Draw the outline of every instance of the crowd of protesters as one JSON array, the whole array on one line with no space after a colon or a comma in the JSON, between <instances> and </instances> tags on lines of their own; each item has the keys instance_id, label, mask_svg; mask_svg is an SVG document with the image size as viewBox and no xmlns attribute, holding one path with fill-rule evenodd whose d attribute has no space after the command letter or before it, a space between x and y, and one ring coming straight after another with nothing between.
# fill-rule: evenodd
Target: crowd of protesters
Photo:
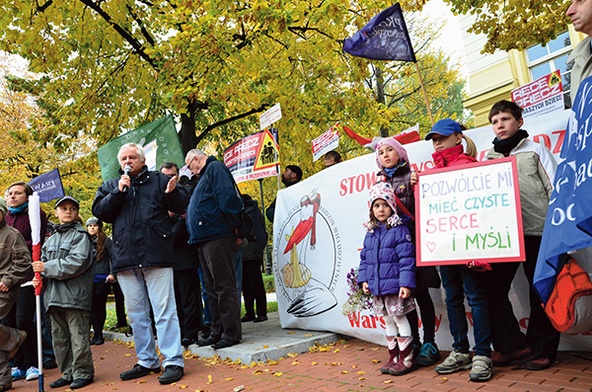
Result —
<instances>
[{"instance_id":1,"label":"crowd of protesters","mask_svg":"<svg viewBox=\"0 0 592 392\"><path fill-rule=\"evenodd\" d=\"M85 229L79 214L80 202L66 195L55 203L55 213L59 221L46 241L48 221L42 210L40 215L41 261L33 261L31 224L28 213L28 201L33 192L26 182L11 183L0 202L0 339L0 392L12 389L12 381L38 379L36 323L43 324L43 368L59 367L61 376L49 386L77 389L93 383L94 369L90 346L103 344L107 298L113 285L117 299L117 327L128 327L123 306L124 298L138 361L133 368L120 374L122 381L135 379L160 372L159 382L166 385L180 380L184 373L183 347L193 344L220 349L240 343L242 335L241 323L267 321L266 299L261 274L264 247L267 241L263 217L256 202L249 195L241 195L227 166L197 148L186 153L185 164L194 177L181 185L178 165L168 161L157 172L148 169L143 148L131 142L122 146L117 155L121 175L102 184L97 191ZM488 381L494 373L494 367L518 363L530 370L546 369L553 364L559 343L559 333L551 326L531 287L556 162L546 148L529 140L518 105L502 100L492 107L489 116L495 135L487 160L516 155L518 163L527 261L522 265L530 286L530 321L526 335L521 332L507 295L520 263L471 263L431 270L414 267L413 187L418 179L410 170L406 151L393 137L375 142L376 159L383 181L373 186L370 196L370 219L361 255L359 281L363 290L374 295L375 313L385 315L388 358L380 372L399 376L411 372L417 365L434 366L441 358L434 334L434 308L427 288L443 285L454 351L434 368L440 375L471 368L470 381ZM437 122L425 139L433 143L436 168L476 162L472 143L463 133L463 127L449 118ZM592 33L592 0L573 1L567 12L577 30L589 36L569 55L573 65L571 93L575 96L579 82L592 72L590 37ZM473 313L475 355L470 355L464 304L465 296ZM287 165L281 176L286 188L301 181L303 173L297 165ZM248 236L237 236L243 209L254 227ZM43 285L42 318L35 320L35 286ZM323 157L326 168L343 161L334 150ZM418 332L417 309L422 313L424 335L422 344ZM246 314L240 317L240 292L244 295ZM275 200L265 212L273 222ZM104 223L111 224L112 238L103 231ZM382 263L394 266L385 271L376 267Z\"/></svg>"}]
</instances>

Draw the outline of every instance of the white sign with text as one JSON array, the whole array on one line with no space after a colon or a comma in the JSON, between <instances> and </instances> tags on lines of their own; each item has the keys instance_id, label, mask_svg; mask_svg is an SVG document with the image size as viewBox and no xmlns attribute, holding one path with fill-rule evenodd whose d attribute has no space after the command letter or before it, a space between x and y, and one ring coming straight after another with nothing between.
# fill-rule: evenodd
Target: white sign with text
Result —
<instances>
[{"instance_id":1,"label":"white sign with text","mask_svg":"<svg viewBox=\"0 0 592 392\"><path fill-rule=\"evenodd\" d=\"M417 265L431 265L462 264L474 260L494 262L524 261L524 246L518 180L515 156L478 163L430 170L419 174L419 182L415 189L416 211Z\"/></svg>"}]
</instances>

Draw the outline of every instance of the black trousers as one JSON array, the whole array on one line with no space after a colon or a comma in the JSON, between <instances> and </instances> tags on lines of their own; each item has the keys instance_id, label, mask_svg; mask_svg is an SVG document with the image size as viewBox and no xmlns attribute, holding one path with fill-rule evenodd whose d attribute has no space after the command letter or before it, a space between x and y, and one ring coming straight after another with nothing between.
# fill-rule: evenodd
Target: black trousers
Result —
<instances>
[{"instance_id":1,"label":"black trousers","mask_svg":"<svg viewBox=\"0 0 592 392\"><path fill-rule=\"evenodd\" d=\"M181 332L181 339L185 338L197 341L200 327L201 315L203 311L202 307L201 292L201 286L199 280L197 268L193 268L174 271L174 286L177 309Z\"/></svg>"},{"instance_id":2,"label":"black trousers","mask_svg":"<svg viewBox=\"0 0 592 392\"><path fill-rule=\"evenodd\" d=\"M119 284L117 281L110 284L112 288L115 299L116 315L117 320L117 324L119 327L128 325L125 310L125 302L123 293Z\"/></svg>"},{"instance_id":3,"label":"black trousers","mask_svg":"<svg viewBox=\"0 0 592 392\"><path fill-rule=\"evenodd\" d=\"M256 305L256 315L260 317L267 317L267 303L265 290L261 270L262 260L243 260L243 271L242 286L245 309L245 316L251 318L255 316L255 303Z\"/></svg>"},{"instance_id":4,"label":"black trousers","mask_svg":"<svg viewBox=\"0 0 592 392\"><path fill-rule=\"evenodd\" d=\"M198 256L202 268L206 292L208 296L208 302L211 312L212 319L210 337L215 338L222 338L233 342L242 340L242 330L240 318L240 300L236 284L236 277L233 259L236 248L236 243L233 237L209 241L198 245Z\"/></svg>"},{"instance_id":5,"label":"black trousers","mask_svg":"<svg viewBox=\"0 0 592 392\"><path fill-rule=\"evenodd\" d=\"M420 312L423 329L423 343L434 342L435 340L435 318L436 318L434 305L428 288L421 288L423 289L415 290L413 294ZM414 340L414 344L418 345L421 341L419 335L419 326L417 308L407 315L411 327Z\"/></svg>"},{"instance_id":6,"label":"black trousers","mask_svg":"<svg viewBox=\"0 0 592 392\"><path fill-rule=\"evenodd\" d=\"M109 284L105 282L95 282L93 286L93 293L91 310L90 315L90 324L92 327L94 332L94 336L99 337L104 336L102 334L106 318L106 307L109 290Z\"/></svg>"},{"instance_id":7,"label":"black trousers","mask_svg":"<svg viewBox=\"0 0 592 392\"><path fill-rule=\"evenodd\" d=\"M505 352L523 349L529 345L533 348L534 356L547 358L555 360L561 334L555 330L541 306L541 302L532 285L536 263L541 242L541 236L524 236L526 259L524 263L498 263L492 265L493 271L489 272L486 280L488 306L490 310L492 339L494 351ZM509 297L509 293L512 283L520 264L521 264L529 284L529 300L530 308L529 321L526 336L521 331L518 321L515 316Z\"/></svg>"}]
</instances>

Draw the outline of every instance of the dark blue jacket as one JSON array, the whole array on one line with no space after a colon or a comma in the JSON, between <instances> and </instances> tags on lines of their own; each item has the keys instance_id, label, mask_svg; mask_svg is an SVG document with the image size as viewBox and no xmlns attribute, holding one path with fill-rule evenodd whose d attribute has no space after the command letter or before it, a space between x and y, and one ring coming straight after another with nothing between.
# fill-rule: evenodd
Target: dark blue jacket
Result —
<instances>
[{"instance_id":1,"label":"dark blue jacket","mask_svg":"<svg viewBox=\"0 0 592 392\"><path fill-rule=\"evenodd\" d=\"M400 287L416 288L416 280L415 252L410 233L404 224L387 229L382 223L374 231L366 234L363 247L360 254L361 259L359 267L358 283L367 282L372 295L378 296L392 294L398 294Z\"/></svg>"},{"instance_id":2,"label":"dark blue jacket","mask_svg":"<svg viewBox=\"0 0 592 392\"><path fill-rule=\"evenodd\" d=\"M93 215L105 222L113 224L112 269L114 273L132 268L151 267L172 267L174 260L171 256L173 252L173 242L171 236L171 221L168 215L168 211L184 213L187 205L188 193L179 185L171 192L165 195L165 190L170 177L160 172L150 171L144 166L143 171L132 179L130 190L121 193L118 188L119 177L114 178L102 184L97 191L92 208Z\"/></svg>"},{"instance_id":3,"label":"dark blue jacket","mask_svg":"<svg viewBox=\"0 0 592 392\"><path fill-rule=\"evenodd\" d=\"M202 243L223 238L236 237L235 230L239 224L239 215L243 208L243 203L239 195L233 176L223 163L211 156L207 158L205 166L201 170L199 179L192 193L186 215L189 243Z\"/></svg>"}]
</instances>

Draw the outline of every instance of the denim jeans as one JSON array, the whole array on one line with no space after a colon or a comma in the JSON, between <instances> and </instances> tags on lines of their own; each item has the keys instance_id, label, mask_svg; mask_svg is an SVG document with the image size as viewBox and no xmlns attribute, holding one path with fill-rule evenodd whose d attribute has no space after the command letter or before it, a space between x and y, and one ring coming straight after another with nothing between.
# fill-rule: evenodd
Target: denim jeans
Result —
<instances>
[{"instance_id":1,"label":"denim jeans","mask_svg":"<svg viewBox=\"0 0 592 392\"><path fill-rule=\"evenodd\" d=\"M457 352L468 353L470 348L468 337L468 324L464 301L465 295L472 312L474 337L475 343L474 350L476 355L491 357L491 334L489 313L487 305L484 281L485 273L472 271L464 265L455 265L453 266L441 266L440 271L442 282L446 295L446 302L450 331L454 340L453 347Z\"/></svg>"},{"instance_id":2,"label":"denim jeans","mask_svg":"<svg viewBox=\"0 0 592 392\"><path fill-rule=\"evenodd\" d=\"M148 368L156 368L161 364L156 351L156 346L152 330L150 314L150 305L152 305L158 340L159 349L164 358L163 367L171 365L184 366L179 323L176 308L173 280L173 269L169 267L163 268L135 268L117 273L117 277L124 295L128 316L133 332L136 353L138 358L138 364Z\"/></svg>"}]
</instances>

